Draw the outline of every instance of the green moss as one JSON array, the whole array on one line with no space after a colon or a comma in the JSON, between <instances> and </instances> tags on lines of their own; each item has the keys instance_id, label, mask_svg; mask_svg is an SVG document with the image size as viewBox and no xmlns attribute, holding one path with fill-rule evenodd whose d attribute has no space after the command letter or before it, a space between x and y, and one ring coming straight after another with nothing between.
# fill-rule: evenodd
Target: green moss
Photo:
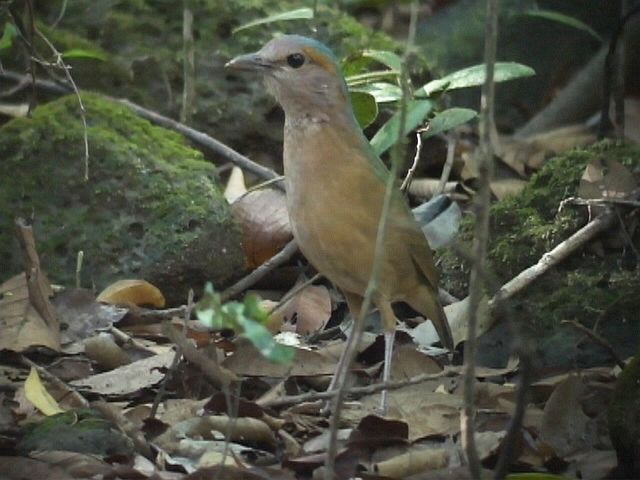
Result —
<instances>
[{"instance_id":1,"label":"green moss","mask_svg":"<svg viewBox=\"0 0 640 480\"><path fill-rule=\"evenodd\" d=\"M153 271L157 281L160 272L173 272L175 257L197 253L192 269L210 269L211 278L228 279L242 264L238 243L239 236L225 201L215 183L213 165L203 161L202 154L186 145L184 139L176 133L154 126L138 117L127 108L93 94L83 93L82 97L86 112L90 153L89 164L89 181L84 181L84 153L83 132L77 98L72 95L38 108L32 117L13 120L0 129L0 151L3 161L0 165L0 203L16 216L34 217L35 229L41 260L55 281L69 284L72 279L76 252L82 249L93 280L100 285L126 273L141 273ZM21 269L21 261L12 248L10 217L4 215L0 220L0 260L12 274ZM219 248L228 250L217 259L206 253L215 249L217 240Z\"/></svg>"},{"instance_id":2,"label":"green moss","mask_svg":"<svg viewBox=\"0 0 640 480\"><path fill-rule=\"evenodd\" d=\"M491 207L490 218L489 269L496 276L492 291L528 267L537 263L541 257L584 225L589 218L586 208L567 206L559 215L558 208L563 199L577 195L580 180L587 163L602 156L617 160L636 172L640 171L640 151L637 147L619 146L609 142L603 142L589 147L576 149L549 160L537 174L533 175L522 194L496 203ZM575 319L592 326L599 317L623 318L631 330L640 326L636 313L639 307L640 276L633 270L629 271L621 267L621 254L619 250L607 250L604 258L588 253L577 253L547 273L514 299L514 303L527 313L528 321L541 331L566 319ZM458 296L466 295L469 266L452 248L442 254L443 284ZM461 241L470 246L473 230L471 218L462 223ZM621 343L628 350L628 339L620 338ZM609 334L616 336L615 328ZM637 234L634 240L638 246Z\"/></svg>"}]
</instances>

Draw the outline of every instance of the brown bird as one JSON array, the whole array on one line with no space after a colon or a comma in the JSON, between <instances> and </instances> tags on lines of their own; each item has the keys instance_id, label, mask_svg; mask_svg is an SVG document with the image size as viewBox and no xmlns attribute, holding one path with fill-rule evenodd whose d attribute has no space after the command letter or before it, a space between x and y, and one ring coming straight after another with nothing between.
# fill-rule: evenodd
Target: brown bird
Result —
<instances>
[{"instance_id":1,"label":"brown bird","mask_svg":"<svg viewBox=\"0 0 640 480\"><path fill-rule=\"evenodd\" d=\"M377 233L385 192L385 183L389 173L381 160L374 152L355 119L346 84L335 56L326 46L312 39L295 35L285 35L272 40L257 52L236 57L227 64L228 68L257 71L264 75L266 85L285 111L284 142L284 167L287 203L293 234L302 252L315 268L337 286L344 295L353 318L358 319L372 268ZM401 195L395 194L391 206L377 288L372 299L380 313L385 331L385 365L383 375L385 382L389 378L396 319L391 306L393 302L403 301L432 321L443 345L450 350L454 348L452 335L443 309L438 299L438 275L427 240ZM381 408L386 412L387 398L383 391Z\"/></svg>"}]
</instances>

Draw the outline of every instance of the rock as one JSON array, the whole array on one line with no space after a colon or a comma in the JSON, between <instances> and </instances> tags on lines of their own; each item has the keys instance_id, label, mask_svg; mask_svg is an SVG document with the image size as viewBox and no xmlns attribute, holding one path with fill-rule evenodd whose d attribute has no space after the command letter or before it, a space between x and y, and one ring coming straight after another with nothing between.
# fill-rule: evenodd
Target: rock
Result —
<instances>
[{"instance_id":1,"label":"rock","mask_svg":"<svg viewBox=\"0 0 640 480\"><path fill-rule=\"evenodd\" d=\"M627 478L640 478L640 354L639 352L625 368L619 377L608 412L609 431L611 439L616 451L619 465L623 470Z\"/></svg>"},{"instance_id":2,"label":"rock","mask_svg":"<svg viewBox=\"0 0 640 480\"><path fill-rule=\"evenodd\" d=\"M12 221L17 216L32 218L41 263L53 282L70 285L74 282L77 251L84 250L82 283L102 288L115 280L130 277L146 279L160 288L170 303L184 302L188 288L200 288L209 279L217 289L241 273L244 265L239 230L216 183L213 165L205 161L201 153L189 147L181 136L173 132L153 126L124 107L94 94L82 93L87 114L89 150L89 181L84 181L84 155L83 130L77 97L71 95L37 108L31 118L15 119L0 128L0 201L4 212L0 217L0 262L3 279L22 270L22 260L13 232Z\"/></svg>"}]
</instances>

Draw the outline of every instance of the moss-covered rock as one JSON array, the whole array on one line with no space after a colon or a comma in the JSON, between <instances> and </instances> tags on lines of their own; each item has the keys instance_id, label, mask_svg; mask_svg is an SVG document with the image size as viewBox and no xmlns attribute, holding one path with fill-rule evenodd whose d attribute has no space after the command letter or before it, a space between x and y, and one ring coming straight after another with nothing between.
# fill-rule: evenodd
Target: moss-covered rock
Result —
<instances>
[{"instance_id":1,"label":"moss-covered rock","mask_svg":"<svg viewBox=\"0 0 640 480\"><path fill-rule=\"evenodd\" d=\"M631 355L640 339L640 319L637 314L640 309L640 277L637 264L624 260L628 253L633 261L633 250L628 244L623 248L604 248L600 254L587 249L577 253L549 271L511 300L512 312L531 328L539 347L545 352L540 356L541 364L551 366L593 365L612 361L605 350L593 344L567 350L567 345L575 345L579 340L572 329L559 325L562 320L576 320L590 327L598 322L600 331L622 355ZM533 176L521 195L497 202L491 207L490 218L489 267L495 282L489 289L494 291L527 267L535 264L542 256L576 231L588 221L587 208L567 206L558 214L558 208L563 199L577 195L580 179L588 163L597 158L604 157L616 160L629 167L631 171L640 176L640 148L604 142L590 147L577 149L549 160L539 172ZM442 277L445 288L460 296L466 296L469 264L450 248L441 255L443 273ZM473 223L467 219L461 232L462 242L471 244ZM640 248L640 236L636 229L632 239L636 250ZM605 234L604 241L612 234Z\"/></svg>"},{"instance_id":2,"label":"moss-covered rock","mask_svg":"<svg viewBox=\"0 0 640 480\"><path fill-rule=\"evenodd\" d=\"M212 280L218 287L240 273L243 266L239 231L215 182L213 166L203 160L201 153L187 146L182 137L170 131L153 126L124 107L86 92L82 97L86 111L89 147L89 180L85 182L83 130L77 98L72 95L37 108L32 118L15 119L0 128L0 203L4 212L0 219L0 260L4 277L22 270L21 258L13 237L12 218L19 215L33 219L41 261L53 281L69 285L73 281L77 251L84 250L84 282L95 283L99 288L116 279L127 277L142 277L156 284L174 301L184 300L187 287L200 287L205 280Z\"/></svg>"},{"instance_id":3,"label":"moss-covered rock","mask_svg":"<svg viewBox=\"0 0 640 480\"><path fill-rule=\"evenodd\" d=\"M609 409L608 416L610 438L616 450L619 465L624 471L626 478L640 478L640 351L625 368L618 379L617 383Z\"/></svg>"},{"instance_id":4,"label":"moss-covered rock","mask_svg":"<svg viewBox=\"0 0 640 480\"><path fill-rule=\"evenodd\" d=\"M222 0L195 0L191 2L194 15L196 74L195 82L197 95L191 124L264 163L280 168L282 123L274 111L275 103L265 91L260 81L231 73L223 69L224 64L235 55L256 50L275 35L284 32L315 36L332 47L340 58L365 48L386 49L402 52L402 46L385 35L367 28L346 13L325 2L281 0L226 1ZM168 0L141 0L125 2L95 2L91 0L77 0L66 4L66 12L55 31L49 31L52 39L60 44L61 51L73 48L100 49L109 54L107 65L112 65L120 72L123 65L131 79L123 84L111 75L93 78L82 66L101 67L93 59L78 59L74 61L79 86L135 100L154 110L177 117L180 110L183 76L182 3ZM317 19L273 23L232 34L233 28L251 20L262 18L274 13L303 7L312 7L317 3ZM63 1L52 1L39 5L39 12L47 23L52 23L59 14Z\"/></svg>"}]
</instances>

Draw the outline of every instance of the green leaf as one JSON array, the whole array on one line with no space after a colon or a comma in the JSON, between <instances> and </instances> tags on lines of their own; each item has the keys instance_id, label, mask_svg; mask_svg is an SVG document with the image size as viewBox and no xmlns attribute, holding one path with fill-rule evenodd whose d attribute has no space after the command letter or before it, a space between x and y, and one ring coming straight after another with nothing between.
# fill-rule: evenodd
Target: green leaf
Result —
<instances>
[{"instance_id":1,"label":"green leaf","mask_svg":"<svg viewBox=\"0 0 640 480\"><path fill-rule=\"evenodd\" d=\"M245 315L246 311L244 305L235 303L230 306L236 317L240 326L243 330L242 336L248 339L261 354L270 361L277 363L288 363L292 362L296 352L293 348L280 344L274 340L273 336L266 327Z\"/></svg>"},{"instance_id":2,"label":"green leaf","mask_svg":"<svg viewBox=\"0 0 640 480\"><path fill-rule=\"evenodd\" d=\"M2 37L0 39L0 51L11 47L13 43L13 39L17 34L17 29L12 23L6 22L4 26Z\"/></svg>"},{"instance_id":3,"label":"green leaf","mask_svg":"<svg viewBox=\"0 0 640 480\"><path fill-rule=\"evenodd\" d=\"M604 39L592 28L580 20L570 16L555 11L538 9L533 9L523 13L526 15L546 19L583 31L590 35L601 43Z\"/></svg>"},{"instance_id":4,"label":"green leaf","mask_svg":"<svg viewBox=\"0 0 640 480\"><path fill-rule=\"evenodd\" d=\"M390 51L368 50L362 51L362 57L368 58L376 61L388 67L392 70L396 70L400 71L402 67L402 60L399 56L394 53Z\"/></svg>"},{"instance_id":5,"label":"green leaf","mask_svg":"<svg viewBox=\"0 0 640 480\"><path fill-rule=\"evenodd\" d=\"M398 141L399 136L400 118L400 111L398 111L380 128L370 142L376 154L380 155L390 148L394 144ZM429 100L412 100L407 103L407 109L403 135L406 135L422 122L433 107L433 103Z\"/></svg>"},{"instance_id":6,"label":"green leaf","mask_svg":"<svg viewBox=\"0 0 640 480\"><path fill-rule=\"evenodd\" d=\"M400 72L396 70L386 70L382 71L376 71L368 72L360 74L352 75L345 78L346 82L349 87L356 86L373 83L390 78L399 78Z\"/></svg>"},{"instance_id":7,"label":"green leaf","mask_svg":"<svg viewBox=\"0 0 640 480\"><path fill-rule=\"evenodd\" d=\"M477 112L475 110L464 108L451 108L437 113L429 122L429 129L421 136L425 139L434 136L463 124L471 120L477 116Z\"/></svg>"},{"instance_id":8,"label":"green leaf","mask_svg":"<svg viewBox=\"0 0 640 480\"><path fill-rule=\"evenodd\" d=\"M234 34L242 30L265 24L281 21L297 20L302 19L311 19L315 16L312 8L301 8L300 9L292 10L275 14L270 16L252 21L244 24L234 29L232 32Z\"/></svg>"},{"instance_id":9,"label":"green leaf","mask_svg":"<svg viewBox=\"0 0 640 480\"><path fill-rule=\"evenodd\" d=\"M356 91L350 92L352 106L354 111L355 116L361 128L364 129L374 121L378 114L378 109L376 99L368 93Z\"/></svg>"},{"instance_id":10,"label":"green leaf","mask_svg":"<svg viewBox=\"0 0 640 480\"><path fill-rule=\"evenodd\" d=\"M420 94L428 97L437 91L450 90L478 86L483 84L485 79L486 69L485 64L480 64L457 71L438 79L431 81L416 91L416 95ZM498 83L520 78L527 77L535 75L535 71L530 67L514 62L498 62L495 64L494 77L494 81Z\"/></svg>"},{"instance_id":11,"label":"green leaf","mask_svg":"<svg viewBox=\"0 0 640 480\"><path fill-rule=\"evenodd\" d=\"M63 58L68 59L91 59L101 61L106 61L107 57L105 53L99 51L86 49L81 49L77 48L68 50L62 53Z\"/></svg>"},{"instance_id":12,"label":"green leaf","mask_svg":"<svg viewBox=\"0 0 640 480\"><path fill-rule=\"evenodd\" d=\"M365 84L356 86L351 89L351 92L361 92L366 93L374 97L375 101L378 103L384 103L398 101L402 96L402 91L400 87L394 84L383 82L374 82L376 83Z\"/></svg>"},{"instance_id":13,"label":"green leaf","mask_svg":"<svg viewBox=\"0 0 640 480\"><path fill-rule=\"evenodd\" d=\"M233 328L221 313L221 307L220 296L214 292L211 282L207 282L205 286L204 293L202 297L195 307L196 316L201 323L212 330L219 330L229 328Z\"/></svg>"}]
</instances>

